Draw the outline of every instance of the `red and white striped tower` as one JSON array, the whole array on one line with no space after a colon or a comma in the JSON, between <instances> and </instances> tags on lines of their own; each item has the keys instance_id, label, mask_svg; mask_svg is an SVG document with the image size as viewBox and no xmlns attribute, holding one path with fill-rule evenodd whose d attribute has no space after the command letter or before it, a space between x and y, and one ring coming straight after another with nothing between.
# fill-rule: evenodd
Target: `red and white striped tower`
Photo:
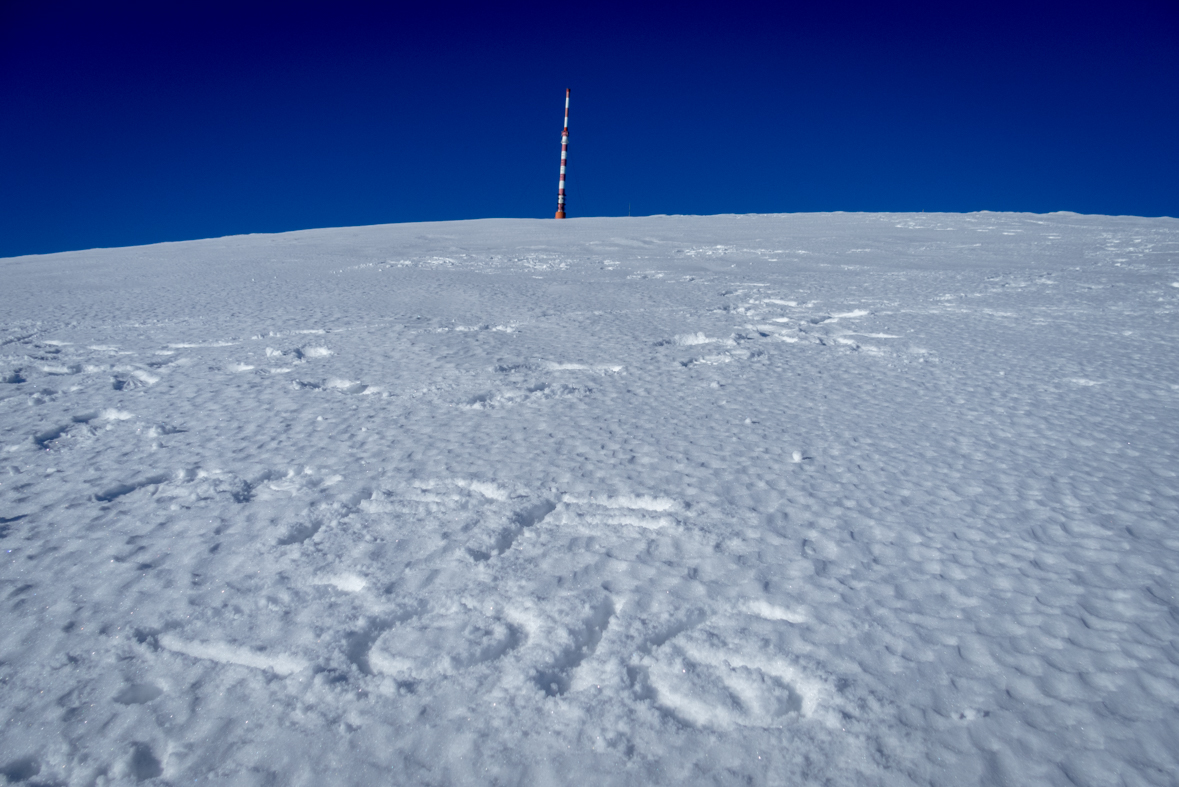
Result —
<instances>
[{"instance_id":1,"label":"red and white striped tower","mask_svg":"<svg viewBox=\"0 0 1179 787\"><path fill-rule=\"evenodd\" d=\"M565 207L566 200L565 189L568 137L569 99L571 90L567 89L566 94L564 126L562 135L560 175L559 183L558 204L555 218L562 219L566 218Z\"/></svg>"}]
</instances>

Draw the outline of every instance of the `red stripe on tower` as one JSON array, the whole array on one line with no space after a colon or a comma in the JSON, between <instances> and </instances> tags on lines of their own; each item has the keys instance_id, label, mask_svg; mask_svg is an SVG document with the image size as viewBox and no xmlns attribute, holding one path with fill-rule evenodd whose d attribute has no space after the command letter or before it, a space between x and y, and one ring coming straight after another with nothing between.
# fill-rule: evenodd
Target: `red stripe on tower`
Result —
<instances>
[{"instance_id":1,"label":"red stripe on tower","mask_svg":"<svg viewBox=\"0 0 1179 787\"><path fill-rule=\"evenodd\" d=\"M569 106L570 90L567 88L566 95L564 126L562 134L561 153L561 160L558 199L556 215L556 219L564 219L566 216L565 208L566 204L565 187L567 158Z\"/></svg>"}]
</instances>

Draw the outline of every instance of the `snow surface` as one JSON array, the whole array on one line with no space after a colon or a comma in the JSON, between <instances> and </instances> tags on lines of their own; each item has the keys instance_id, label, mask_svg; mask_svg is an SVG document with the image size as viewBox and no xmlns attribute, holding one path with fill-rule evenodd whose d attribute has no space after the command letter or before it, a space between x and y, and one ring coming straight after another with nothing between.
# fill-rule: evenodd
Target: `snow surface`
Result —
<instances>
[{"instance_id":1,"label":"snow surface","mask_svg":"<svg viewBox=\"0 0 1179 787\"><path fill-rule=\"evenodd\" d=\"M436 223L298 232L0 260L0 775L17 784L427 785L544 784L926 784L1175 785L1179 760L1179 220L983 213L733 216Z\"/></svg>"}]
</instances>

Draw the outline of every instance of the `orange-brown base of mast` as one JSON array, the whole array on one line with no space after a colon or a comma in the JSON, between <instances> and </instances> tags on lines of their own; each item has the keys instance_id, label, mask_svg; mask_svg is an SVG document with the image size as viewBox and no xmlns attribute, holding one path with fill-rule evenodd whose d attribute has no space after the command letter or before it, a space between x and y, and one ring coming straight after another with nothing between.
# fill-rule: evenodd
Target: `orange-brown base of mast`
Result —
<instances>
[{"instance_id":1,"label":"orange-brown base of mast","mask_svg":"<svg viewBox=\"0 0 1179 787\"><path fill-rule=\"evenodd\" d=\"M559 209L556 213L555 218L558 219L564 219L566 216L565 211Z\"/></svg>"}]
</instances>

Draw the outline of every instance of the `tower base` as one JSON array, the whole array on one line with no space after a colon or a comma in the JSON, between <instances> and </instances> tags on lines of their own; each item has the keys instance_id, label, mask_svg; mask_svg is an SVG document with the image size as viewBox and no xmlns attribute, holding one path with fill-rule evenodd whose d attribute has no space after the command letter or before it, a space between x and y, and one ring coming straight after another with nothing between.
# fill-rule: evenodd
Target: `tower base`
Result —
<instances>
[{"instance_id":1,"label":"tower base","mask_svg":"<svg viewBox=\"0 0 1179 787\"><path fill-rule=\"evenodd\" d=\"M566 215L564 210L558 210L556 213L555 218L558 219L562 219L566 218Z\"/></svg>"}]
</instances>

